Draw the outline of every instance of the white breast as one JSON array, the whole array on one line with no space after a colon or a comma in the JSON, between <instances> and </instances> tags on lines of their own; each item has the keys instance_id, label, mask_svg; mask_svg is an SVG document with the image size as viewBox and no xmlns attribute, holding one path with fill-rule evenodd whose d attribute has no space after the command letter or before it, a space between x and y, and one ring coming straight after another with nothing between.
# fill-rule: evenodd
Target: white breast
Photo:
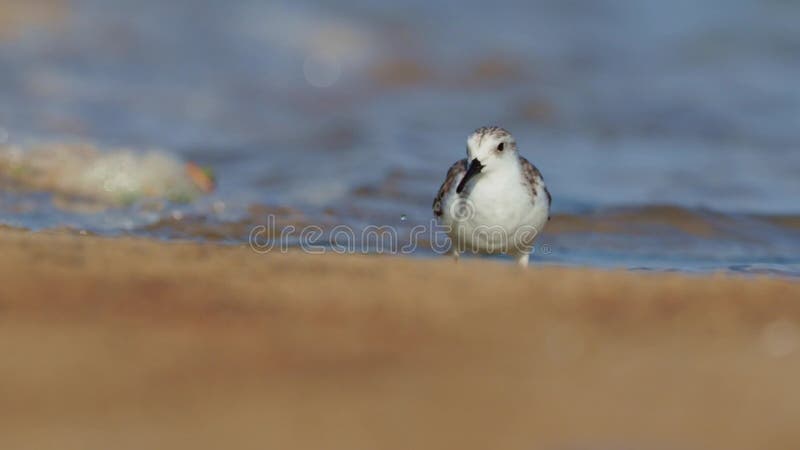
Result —
<instances>
[{"instance_id":1,"label":"white breast","mask_svg":"<svg viewBox=\"0 0 800 450\"><path fill-rule=\"evenodd\" d=\"M549 215L549 206L543 183L537 186L536 196L532 195L531 187L524 181L521 172L504 171L503 173L483 174L460 197L453 188L445 200L442 224L450 227L450 236L454 243L467 251L474 251L482 253L518 253L524 248L530 246L547 223Z\"/></svg>"}]
</instances>

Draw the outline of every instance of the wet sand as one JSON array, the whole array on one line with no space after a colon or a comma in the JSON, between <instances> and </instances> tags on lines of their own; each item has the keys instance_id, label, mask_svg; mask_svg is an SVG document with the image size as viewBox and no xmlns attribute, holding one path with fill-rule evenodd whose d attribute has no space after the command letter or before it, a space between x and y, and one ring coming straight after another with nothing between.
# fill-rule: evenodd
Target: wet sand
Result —
<instances>
[{"instance_id":1,"label":"wet sand","mask_svg":"<svg viewBox=\"0 0 800 450\"><path fill-rule=\"evenodd\" d=\"M782 279L686 276L534 267L527 271L493 261L422 260L396 257L255 253L246 248L19 231L5 228L0 229L0 393L0 447L18 449L216 449L220 448L325 449L407 449L412 448L499 449L755 449L796 448L800 443L800 391L795 387L800 371L800 283Z\"/></svg>"},{"instance_id":2,"label":"wet sand","mask_svg":"<svg viewBox=\"0 0 800 450\"><path fill-rule=\"evenodd\" d=\"M38 27L48 29L52 28L63 22L69 11L66 2L62 0L28 0L24 1L14 0L0 0L0 41L17 37L25 32Z\"/></svg>"}]
</instances>

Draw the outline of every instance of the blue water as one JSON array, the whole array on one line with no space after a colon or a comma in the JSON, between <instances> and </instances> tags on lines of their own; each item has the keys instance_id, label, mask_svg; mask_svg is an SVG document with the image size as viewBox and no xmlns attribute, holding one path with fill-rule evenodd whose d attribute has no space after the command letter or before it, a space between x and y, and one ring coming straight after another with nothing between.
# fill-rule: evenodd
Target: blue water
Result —
<instances>
[{"instance_id":1,"label":"blue water","mask_svg":"<svg viewBox=\"0 0 800 450\"><path fill-rule=\"evenodd\" d=\"M541 169L553 194L555 218L540 240L550 250L535 257L545 263L655 270L725 271L800 275L800 177L800 2L723 0L661 2L656 0L399 2L343 1L334 6L328 2L104 1L75 0L57 20L30 24L0 41L0 136L6 144L85 141L101 147L159 148L215 169L219 188L211 197L154 213L134 206L91 214L60 209L46 193L6 192L0 196L1 222L34 229L64 227L106 233L243 242L268 211L276 211L284 223L352 226L391 225L405 231L430 219L430 203L449 164L463 156L466 135L479 125L499 124L514 132L522 153ZM653 213L653 205L670 205L666 216ZM423 244L417 254L430 255Z\"/></svg>"}]
</instances>

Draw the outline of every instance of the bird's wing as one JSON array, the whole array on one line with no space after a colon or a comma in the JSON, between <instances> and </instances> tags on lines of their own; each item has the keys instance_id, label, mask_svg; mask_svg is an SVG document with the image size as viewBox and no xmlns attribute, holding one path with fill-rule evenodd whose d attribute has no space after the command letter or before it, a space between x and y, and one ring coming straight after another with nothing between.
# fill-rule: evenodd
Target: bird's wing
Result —
<instances>
[{"instance_id":1,"label":"bird's wing","mask_svg":"<svg viewBox=\"0 0 800 450\"><path fill-rule=\"evenodd\" d=\"M463 175L467 169L467 159L461 159L453 164L448 171L445 180L441 186L434 201L432 206L435 217L440 217L442 214L442 202L444 197L451 189L460 175Z\"/></svg>"},{"instance_id":2,"label":"bird's wing","mask_svg":"<svg viewBox=\"0 0 800 450\"><path fill-rule=\"evenodd\" d=\"M530 188L532 197L535 200L538 194L536 186L544 182L543 176L536 166L535 166L526 159L520 156L520 162L522 166L524 177ZM544 190L547 197L548 206L552 206L552 196L545 185Z\"/></svg>"}]
</instances>

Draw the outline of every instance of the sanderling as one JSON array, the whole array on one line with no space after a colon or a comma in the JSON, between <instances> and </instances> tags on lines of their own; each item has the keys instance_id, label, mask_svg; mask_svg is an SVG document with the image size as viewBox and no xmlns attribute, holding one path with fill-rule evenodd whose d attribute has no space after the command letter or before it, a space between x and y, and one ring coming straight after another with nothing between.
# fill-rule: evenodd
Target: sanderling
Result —
<instances>
[{"instance_id":1,"label":"sanderling","mask_svg":"<svg viewBox=\"0 0 800 450\"><path fill-rule=\"evenodd\" d=\"M455 258L465 251L488 254L507 254L515 257L518 265L526 268L533 246L533 242L549 220L551 196L538 169L526 159L519 155L514 137L506 130L499 127L481 127L467 138L467 158L458 161L451 166L433 204L434 215L446 229L452 244L452 252Z\"/></svg>"}]
</instances>

